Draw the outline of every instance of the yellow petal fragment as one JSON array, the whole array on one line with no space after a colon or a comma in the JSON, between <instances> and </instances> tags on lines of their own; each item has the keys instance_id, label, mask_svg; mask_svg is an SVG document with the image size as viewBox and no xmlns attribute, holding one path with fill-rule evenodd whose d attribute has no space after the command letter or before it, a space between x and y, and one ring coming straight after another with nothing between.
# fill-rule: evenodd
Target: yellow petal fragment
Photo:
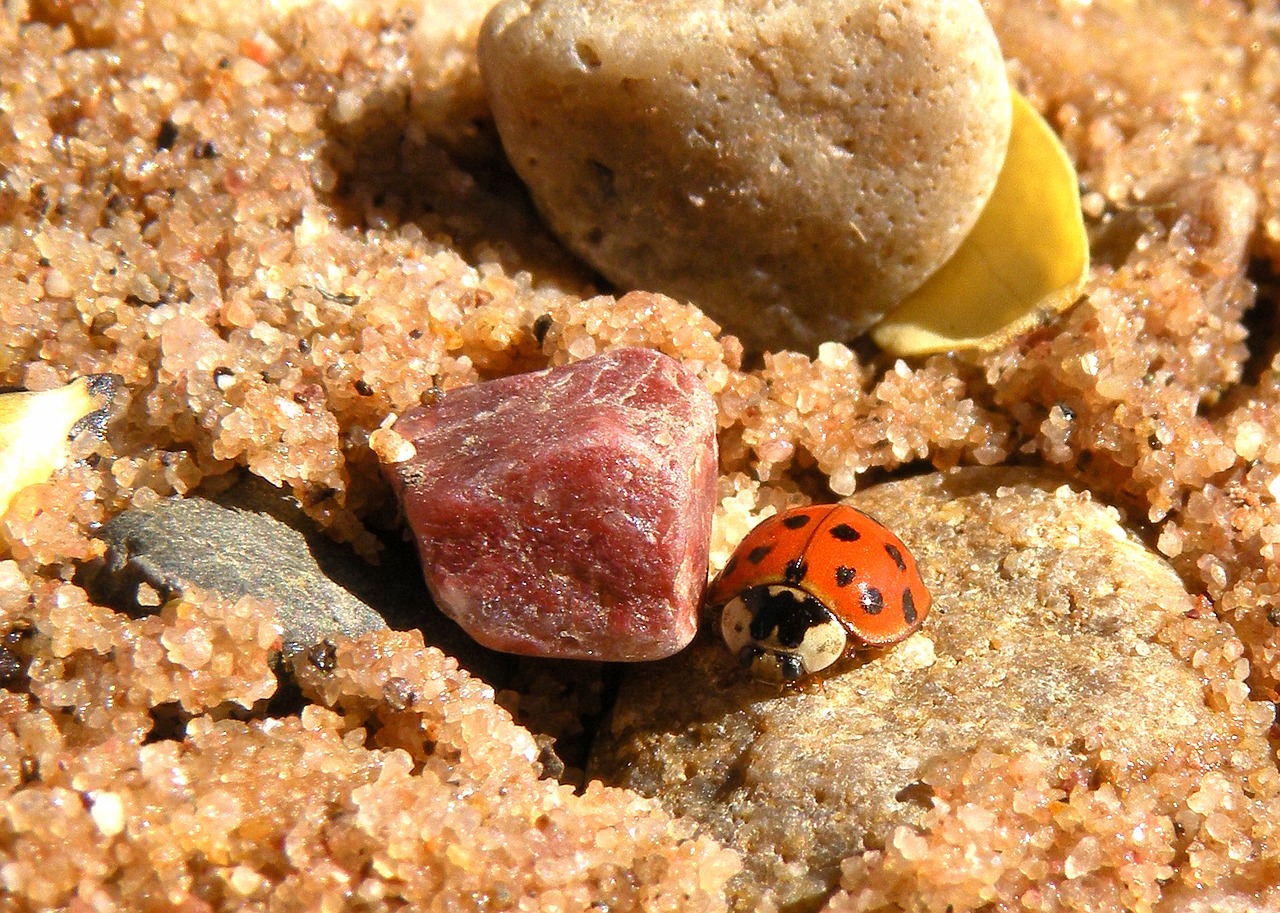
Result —
<instances>
[{"instance_id":1,"label":"yellow petal fragment","mask_svg":"<svg viewBox=\"0 0 1280 913\"><path fill-rule=\"evenodd\" d=\"M80 423L97 413L104 414L121 380L115 375L91 375L81 377L62 387L37 392L21 391L0 394L0 516L6 512L13 498L24 488L45 481L66 463L69 438Z\"/></svg>"},{"instance_id":2,"label":"yellow petal fragment","mask_svg":"<svg viewBox=\"0 0 1280 913\"><path fill-rule=\"evenodd\" d=\"M991 196L973 229L957 250L925 283L896 307L871 331L876 344L894 355L917 355L954 350L995 348L1070 306L1077 298L1088 272L1089 256L1075 169L1053 130L1021 94L1014 92L1012 129L1006 158Z\"/></svg>"}]
</instances>

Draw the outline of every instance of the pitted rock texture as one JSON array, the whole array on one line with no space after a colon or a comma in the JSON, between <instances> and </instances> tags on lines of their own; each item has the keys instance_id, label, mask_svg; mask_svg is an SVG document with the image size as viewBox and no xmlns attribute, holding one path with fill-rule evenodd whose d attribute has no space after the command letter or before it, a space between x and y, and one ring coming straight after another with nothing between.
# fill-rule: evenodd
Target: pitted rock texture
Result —
<instances>
[{"instance_id":1,"label":"pitted rock texture","mask_svg":"<svg viewBox=\"0 0 1280 913\"><path fill-rule=\"evenodd\" d=\"M655 290L693 301L753 346L814 348L823 340L848 338L862 331L944 262L971 228L994 185L1008 141L1011 115L1009 91L999 47L978 0L715 2L704 0L505 0L490 14L480 37L480 57L493 114L508 156L554 231L568 246L621 287Z\"/></svg>"},{"instance_id":2,"label":"pitted rock texture","mask_svg":"<svg viewBox=\"0 0 1280 913\"><path fill-rule=\"evenodd\" d=\"M491 648L519 654L613 661L648 660L672 655L692 639L705 582L716 474L715 404L699 380L673 359L649 349L618 349L578 363L451 390L438 403L411 411L396 421L393 431L414 446L412 458L386 466L418 545L426 580L438 604L479 642Z\"/></svg>"},{"instance_id":3,"label":"pitted rock texture","mask_svg":"<svg viewBox=\"0 0 1280 913\"><path fill-rule=\"evenodd\" d=\"M1226 714L1209 709L1197 671L1158 642L1162 627L1195 617L1196 603L1169 565L1126 533L1111 510L1047 477L1021 470L972 469L884 485L861 493L849 502L891 524L915 554L934 599L934 610L920 632L892 649L864 654L815 689L786 692L750 681L718 640L705 636L674 660L628 670L611 722L601 729L589 774L661 799L672 812L699 820L707 833L744 853L745 871L734 884L735 909L815 910L838 883L842 860L912 837L932 806L930 781L939 766L991 752L1035 755L1050 769L1074 769L1101 782L1120 771L1145 771L1173 756L1192 764L1214 744L1229 745L1252 763L1266 763L1263 739L1234 741ZM1055 870L1050 860L1038 859L1046 878ZM1053 845L1041 835L1025 847Z\"/></svg>"}]
</instances>

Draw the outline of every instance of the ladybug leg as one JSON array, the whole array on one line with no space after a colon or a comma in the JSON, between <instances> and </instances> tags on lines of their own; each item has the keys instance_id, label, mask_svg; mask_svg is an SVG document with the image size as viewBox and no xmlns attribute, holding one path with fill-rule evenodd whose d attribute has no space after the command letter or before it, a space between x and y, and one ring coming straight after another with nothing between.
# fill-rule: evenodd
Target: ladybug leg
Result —
<instances>
[{"instance_id":1,"label":"ladybug leg","mask_svg":"<svg viewBox=\"0 0 1280 913\"><path fill-rule=\"evenodd\" d=\"M798 681L785 683L783 687L787 690L807 694L826 695L824 675L819 674L815 674Z\"/></svg>"},{"instance_id":2,"label":"ladybug leg","mask_svg":"<svg viewBox=\"0 0 1280 913\"><path fill-rule=\"evenodd\" d=\"M806 672L796 679L787 679L780 677L768 678L758 675L753 675L754 679L762 685L772 686L779 697L798 694L819 695L825 695L826 691L822 674L811 674Z\"/></svg>"}]
</instances>

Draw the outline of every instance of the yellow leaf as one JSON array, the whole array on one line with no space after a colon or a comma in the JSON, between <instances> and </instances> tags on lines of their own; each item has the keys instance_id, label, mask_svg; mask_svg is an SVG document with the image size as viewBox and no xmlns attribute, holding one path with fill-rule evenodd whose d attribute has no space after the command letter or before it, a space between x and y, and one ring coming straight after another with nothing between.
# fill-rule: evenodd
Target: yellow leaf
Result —
<instances>
[{"instance_id":1,"label":"yellow leaf","mask_svg":"<svg viewBox=\"0 0 1280 913\"><path fill-rule=\"evenodd\" d=\"M994 190L973 229L954 254L922 286L901 302L871 332L876 343L894 355L918 355L950 350L993 349L1066 308L1077 299L1088 272L1089 255L1075 171L1055 133L1021 94L1014 92L1010 144Z\"/></svg>"},{"instance_id":2,"label":"yellow leaf","mask_svg":"<svg viewBox=\"0 0 1280 913\"><path fill-rule=\"evenodd\" d=\"M17 391L0 395L0 516L6 512L14 496L25 488L45 481L66 462L68 438L96 415L106 416L106 411L122 380L116 375L105 374L81 377L62 387L37 392Z\"/></svg>"}]
</instances>

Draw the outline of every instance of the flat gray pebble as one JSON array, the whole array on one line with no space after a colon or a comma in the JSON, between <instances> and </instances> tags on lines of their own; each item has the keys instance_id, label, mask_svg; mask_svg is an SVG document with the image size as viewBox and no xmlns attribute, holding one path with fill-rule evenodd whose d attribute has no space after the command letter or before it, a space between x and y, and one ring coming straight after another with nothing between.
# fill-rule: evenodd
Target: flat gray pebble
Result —
<instances>
[{"instance_id":1,"label":"flat gray pebble","mask_svg":"<svg viewBox=\"0 0 1280 913\"><path fill-rule=\"evenodd\" d=\"M328 538L286 494L253 477L213 499L197 496L166 500L149 510L126 510L104 525L98 535L108 545L104 557L81 572L92 597L135 614L158 610L158 606L139 603L139 586L146 585L163 601L191 585L217 591L232 599L248 595L276 602L284 632L284 652L292 656L334 637L354 636L385 628L423 628L425 640L459 659L463 666L485 676L496 672L494 655L476 645L434 607L421 578L415 555L407 542L389 542L376 567L347 547Z\"/></svg>"}]
</instances>

